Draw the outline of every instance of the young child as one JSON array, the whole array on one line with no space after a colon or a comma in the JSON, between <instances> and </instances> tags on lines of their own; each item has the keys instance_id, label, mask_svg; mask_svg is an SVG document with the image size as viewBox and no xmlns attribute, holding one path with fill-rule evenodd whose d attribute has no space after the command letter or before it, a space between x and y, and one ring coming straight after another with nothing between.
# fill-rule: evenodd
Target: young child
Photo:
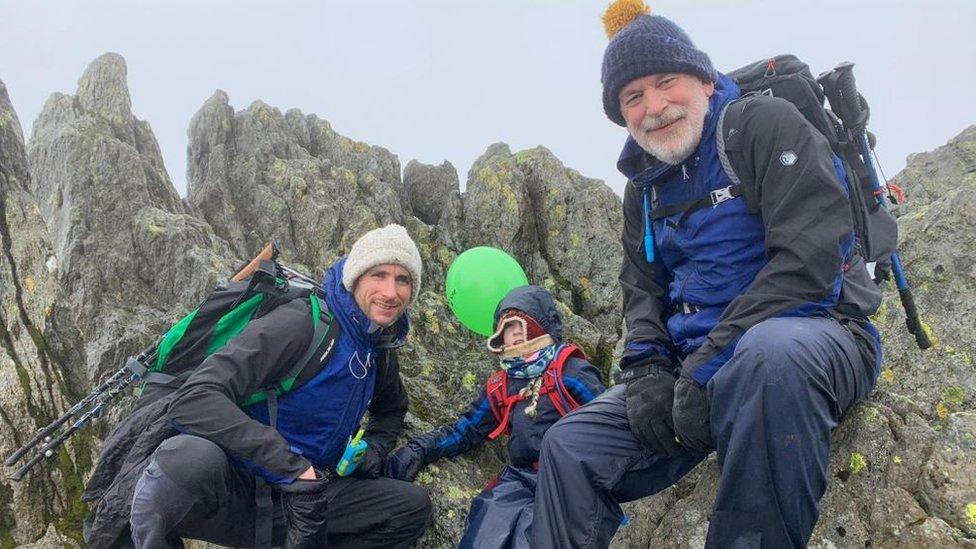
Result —
<instances>
[{"instance_id":1,"label":"young child","mask_svg":"<svg viewBox=\"0 0 976 549\"><path fill-rule=\"evenodd\" d=\"M508 433L508 463L499 476L472 503L464 535L458 546L462 548L528 548L540 447L545 431L568 412L589 401L605 389L598 371L575 345L562 342L562 319L550 294L540 286L523 286L510 291L497 307L495 314L496 333L487 340L488 350L499 358L502 370L491 375L477 399L453 426L444 426L409 441L390 456L387 467L389 477L412 481L423 467L442 458L463 454L489 439Z\"/></svg>"}]
</instances>

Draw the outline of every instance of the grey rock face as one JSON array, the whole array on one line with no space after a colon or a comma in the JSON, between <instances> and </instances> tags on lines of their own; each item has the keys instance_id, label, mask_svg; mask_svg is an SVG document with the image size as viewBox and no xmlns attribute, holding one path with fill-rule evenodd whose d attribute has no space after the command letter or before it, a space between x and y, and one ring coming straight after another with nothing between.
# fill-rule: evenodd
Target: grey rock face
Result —
<instances>
[{"instance_id":1,"label":"grey rock face","mask_svg":"<svg viewBox=\"0 0 976 549\"><path fill-rule=\"evenodd\" d=\"M4 315L5 330L11 334L2 369L4 414L9 413L1 445L4 455L91 390L94 381L121 366L123 358L150 343L169 323L186 312L236 260L204 222L190 216L166 176L159 150L148 124L132 117L123 59L110 53L95 60L81 79L77 96L53 94L38 117L26 158L19 126L5 97L2 112L4 139L4 197L10 229L5 269L9 267L4 304L18 304ZM0 538L24 541L38 537L54 521L60 533L78 541L86 507L79 500L83 480L97 451L98 428L78 433L64 449L19 485L0 484L0 516L11 510L15 520L0 523ZM125 412L123 405L109 411L116 416Z\"/></svg>"},{"instance_id":2,"label":"grey rock face","mask_svg":"<svg viewBox=\"0 0 976 549\"><path fill-rule=\"evenodd\" d=\"M247 110L234 114L225 92L217 91L193 118L190 126L188 199L212 226L218 235L226 239L241 256L252 254L270 240L276 240L288 260L316 269L329 264L349 249L356 238L368 230L392 222L403 223L404 215L399 199L400 165L396 157L384 149L360 143L336 134L327 122L295 110L283 113L257 100Z\"/></svg>"},{"instance_id":3,"label":"grey rock face","mask_svg":"<svg viewBox=\"0 0 976 549\"><path fill-rule=\"evenodd\" d=\"M157 143L147 123L133 118L125 78L125 61L117 54L105 54L94 61L79 81L78 96L72 97L56 94L49 99L34 126L34 133L28 149L32 192L38 204L54 249L63 296L52 315L79 330L89 348L84 350L89 367L86 378L120 363L115 351L118 340L145 339L165 325L168 310L177 305L190 308L212 286L221 267L230 263L230 254L205 223L193 217L177 195L165 171ZM157 315L146 315L146 306Z\"/></svg>"},{"instance_id":4,"label":"grey rock face","mask_svg":"<svg viewBox=\"0 0 976 549\"><path fill-rule=\"evenodd\" d=\"M446 161L439 166L428 166L412 160L407 165L404 171L402 199L405 208L420 220L429 225L441 224L442 215L449 209L450 202L456 197L460 197L459 183L457 171L450 163Z\"/></svg>"},{"instance_id":5,"label":"grey rock face","mask_svg":"<svg viewBox=\"0 0 976 549\"><path fill-rule=\"evenodd\" d=\"M622 215L620 199L599 181L588 179L562 165L549 151L542 147L513 154L505 144L494 144L473 164L464 196L464 240L468 246L489 245L511 251L525 268L530 280L543 285L608 337L594 349L586 349L589 354L596 354L608 359L616 340L621 312L621 294L616 281L622 253L619 249Z\"/></svg>"},{"instance_id":6,"label":"grey rock face","mask_svg":"<svg viewBox=\"0 0 976 549\"><path fill-rule=\"evenodd\" d=\"M10 103L5 85L0 80L0 453L4 458L33 436L36 427L50 420L73 399L60 357L53 353L46 340L50 309L56 300L58 292L57 280L53 272L56 261L46 238L37 205L28 191L30 179L20 123ZM8 546L40 537L49 522L68 511L71 499L79 494L61 488L58 482L64 474L76 474L69 453L64 452L63 468L50 468L16 486L0 481L0 544Z\"/></svg>"}]
</instances>

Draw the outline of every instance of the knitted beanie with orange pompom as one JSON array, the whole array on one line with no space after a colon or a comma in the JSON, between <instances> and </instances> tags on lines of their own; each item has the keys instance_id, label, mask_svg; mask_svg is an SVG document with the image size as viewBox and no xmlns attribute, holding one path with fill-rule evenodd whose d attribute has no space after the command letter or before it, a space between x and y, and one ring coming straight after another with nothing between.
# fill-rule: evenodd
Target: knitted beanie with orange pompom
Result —
<instances>
[{"instance_id":1,"label":"knitted beanie with orange pompom","mask_svg":"<svg viewBox=\"0 0 976 549\"><path fill-rule=\"evenodd\" d=\"M610 41L605 52L602 67L603 101L605 113L610 120L621 126L627 125L621 113L618 97L620 92L629 82L644 76L670 72L696 75L707 81L712 81L716 78L714 68L708 56L697 49L691 39L678 25L663 17L650 14L650 8L641 0L617 0L609 6L603 17L604 26Z\"/></svg>"}]
</instances>

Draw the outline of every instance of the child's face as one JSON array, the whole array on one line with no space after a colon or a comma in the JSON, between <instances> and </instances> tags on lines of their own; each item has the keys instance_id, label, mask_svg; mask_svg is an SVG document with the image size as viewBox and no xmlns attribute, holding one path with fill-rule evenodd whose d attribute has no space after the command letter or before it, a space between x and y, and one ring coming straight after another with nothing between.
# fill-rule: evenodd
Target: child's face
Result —
<instances>
[{"instance_id":1,"label":"child's face","mask_svg":"<svg viewBox=\"0 0 976 549\"><path fill-rule=\"evenodd\" d=\"M503 333L503 342L506 347L520 344L525 342L525 335L524 330L520 322L513 321L506 324Z\"/></svg>"}]
</instances>

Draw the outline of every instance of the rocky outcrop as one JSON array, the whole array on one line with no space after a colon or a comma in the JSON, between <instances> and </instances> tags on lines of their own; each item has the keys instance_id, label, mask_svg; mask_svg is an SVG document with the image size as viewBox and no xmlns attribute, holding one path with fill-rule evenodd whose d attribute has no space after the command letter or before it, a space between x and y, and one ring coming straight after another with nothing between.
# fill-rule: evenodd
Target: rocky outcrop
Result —
<instances>
[{"instance_id":1,"label":"rocky outcrop","mask_svg":"<svg viewBox=\"0 0 976 549\"><path fill-rule=\"evenodd\" d=\"M159 150L148 124L132 116L122 57L108 53L94 61L79 81L77 96L53 94L36 121L26 156L19 126L5 96L2 112L4 187L2 191L8 226L4 267L9 279L5 284L3 329L10 334L0 375L5 382L0 396L6 421L0 447L5 455L91 390L94 381L120 366L124 357L151 343L157 334L207 292L218 277L238 262L204 222L190 215L166 175ZM88 511L78 498L85 474L93 467L99 428L79 432L48 466L40 467L23 484L0 486L0 517L11 512L17 521L0 521L0 538L19 542L37 538L53 522L63 535L80 540L81 520ZM117 417L127 409L123 406L110 410Z\"/></svg>"},{"instance_id":2,"label":"rocky outcrop","mask_svg":"<svg viewBox=\"0 0 976 549\"><path fill-rule=\"evenodd\" d=\"M621 315L621 294L616 280L621 258L619 240L622 224L621 200L599 181L588 179L566 167L543 147L512 154L507 145L494 144L473 164L464 198L465 242L468 246L489 245L512 251L525 268L530 279L546 287L563 302L580 312L600 331L616 338ZM590 353L609 354L613 345L608 341L609 348L587 349Z\"/></svg>"},{"instance_id":3,"label":"rocky outcrop","mask_svg":"<svg viewBox=\"0 0 976 549\"><path fill-rule=\"evenodd\" d=\"M148 124L133 117L125 81L126 65L118 54L105 54L94 61L80 78L77 96L53 94L36 121L29 149L30 189L38 204L53 246L62 294L52 314L67 330L78 329L87 348L77 350L89 367L83 377L89 379L119 363L119 351L131 352L136 341L144 343L168 322L170 309L192 307L232 262L227 246L217 239L205 223L192 216L175 191L165 171L157 142Z\"/></svg>"},{"instance_id":4,"label":"rocky outcrop","mask_svg":"<svg viewBox=\"0 0 976 549\"><path fill-rule=\"evenodd\" d=\"M275 240L286 257L301 266L320 269L347 251L357 237L367 230L393 222L402 222L404 217L399 198L400 162L390 151L337 135L327 122L295 110L284 113L257 100L244 112L234 113L224 92L217 91L193 118L189 128L188 198L218 235L226 239L241 256L252 254L270 240Z\"/></svg>"},{"instance_id":5,"label":"rocky outcrop","mask_svg":"<svg viewBox=\"0 0 976 549\"><path fill-rule=\"evenodd\" d=\"M513 153L505 144L491 145L472 167L463 194L454 167L408 163L401 179L400 161L392 152L338 135L327 122L293 109L284 113L259 101L236 113L227 94L218 90L190 121L189 196L181 201L171 186L149 125L133 117L122 58L111 53L95 60L81 79L76 96L54 94L38 118L26 155L18 123L0 84L0 207L0 450L6 453L84 394L100 379L196 303L211 285L270 240L278 241L284 262L317 276L365 230L391 222L402 223L418 243L425 266L424 286L411 312L412 330L400 364L411 399L407 431L411 435L454 421L496 365L483 353L483 340L458 323L446 305L443 283L449 265L462 250L479 245L496 245L517 257L532 281L552 289L566 318L567 334L607 369L621 334L621 300L617 281L621 202L605 185L569 169L543 147ZM924 316L941 345L923 354L904 330L904 315L892 289L876 319L886 338L886 364L877 392L836 430L830 466L831 477L812 547L972 546L976 537L976 421L973 367L976 339L971 322L976 304L974 155L976 132L972 127L939 151L915 156L897 179L913 202L901 209L902 255ZM0 548L32 542L39 547L74 544L85 509L77 497L101 438L131 403L129 399L19 484L0 482ZM613 547L701 547L719 474L713 457L670 490L625 507L632 521L618 533ZM422 547L451 547L459 540L470 500L503 465L503 447L493 442L461 459L446 460L427 469L417 480L430 488L437 511Z\"/></svg>"},{"instance_id":6,"label":"rocky outcrop","mask_svg":"<svg viewBox=\"0 0 976 549\"><path fill-rule=\"evenodd\" d=\"M4 84L0 81L0 452L5 457L33 436L36 427L52 419L76 396L67 380L69 376L61 357L54 353L47 341L49 312L58 297L57 262L45 234L39 210L29 191L30 179L20 122L12 108ZM80 492L58 488L65 479L81 486L71 455L66 451L58 455L57 466L49 468L20 484L0 483L0 546L8 547L41 536L47 524L63 516L70 517L73 504Z\"/></svg>"}]
</instances>

